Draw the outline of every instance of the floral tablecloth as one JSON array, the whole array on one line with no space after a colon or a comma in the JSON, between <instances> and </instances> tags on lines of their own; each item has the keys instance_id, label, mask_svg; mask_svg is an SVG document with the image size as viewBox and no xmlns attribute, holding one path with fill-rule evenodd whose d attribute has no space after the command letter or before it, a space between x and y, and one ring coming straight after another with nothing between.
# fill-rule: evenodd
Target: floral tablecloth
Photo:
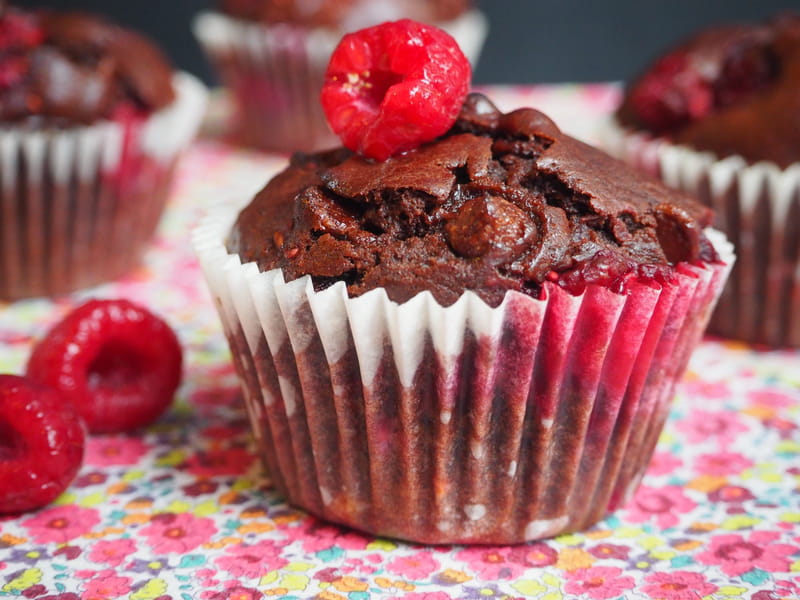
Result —
<instances>
[{"instance_id":1,"label":"floral tablecloth","mask_svg":"<svg viewBox=\"0 0 800 600\"><path fill-rule=\"evenodd\" d=\"M20 372L35 338L85 296L127 297L155 309L175 327L186 349L185 377L173 410L156 425L135 436L94 436L89 440L84 465L76 481L56 503L41 511L0 521L0 596L63 600L119 598L134 600L312 598L361 600L369 597L439 600L454 598L579 598L595 600L618 598L760 600L800 597L800 352L760 350L729 342L706 340L695 354L643 485L629 505L588 531L528 545L505 547L424 547L373 538L323 523L285 504L274 490L251 449L246 419L224 339L188 241L191 228L212 204L251 195L286 158L243 152L208 137L195 145L182 165L174 195L156 241L142 268L119 281L58 301L35 300L0 306L0 372ZM503 109L526 104L545 108L564 129L591 140L594 127L618 99L618 88L612 85L494 88L488 91Z\"/></svg>"}]
</instances>

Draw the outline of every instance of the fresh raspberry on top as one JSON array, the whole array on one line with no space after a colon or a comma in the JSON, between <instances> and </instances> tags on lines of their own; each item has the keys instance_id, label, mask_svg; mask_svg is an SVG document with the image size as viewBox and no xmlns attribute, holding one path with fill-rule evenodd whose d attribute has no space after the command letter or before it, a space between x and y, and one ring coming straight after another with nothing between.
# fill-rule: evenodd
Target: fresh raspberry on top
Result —
<instances>
[{"instance_id":1,"label":"fresh raspberry on top","mask_svg":"<svg viewBox=\"0 0 800 600\"><path fill-rule=\"evenodd\" d=\"M32 378L60 390L66 399L74 404L85 420L90 431L96 433L127 431L147 425L156 420L170 405L181 379L182 353L177 337L167 323L144 308L126 300L91 300L77 308L56 325L34 349L28 362L27 373Z\"/></svg>"},{"instance_id":2,"label":"fresh raspberry on top","mask_svg":"<svg viewBox=\"0 0 800 600\"><path fill-rule=\"evenodd\" d=\"M445 133L456 120L469 88L471 76L470 64L452 37L440 29L406 19L382 24L345 35L331 56L321 95L321 102L330 125L346 147L368 158L382 160L417 147Z\"/></svg>"},{"instance_id":3,"label":"fresh raspberry on top","mask_svg":"<svg viewBox=\"0 0 800 600\"><path fill-rule=\"evenodd\" d=\"M83 458L85 439L84 426L74 407L57 391L26 378L12 375L0 375L0 513L18 513L42 507L54 500L63 492L77 474Z\"/></svg>"}]
</instances>

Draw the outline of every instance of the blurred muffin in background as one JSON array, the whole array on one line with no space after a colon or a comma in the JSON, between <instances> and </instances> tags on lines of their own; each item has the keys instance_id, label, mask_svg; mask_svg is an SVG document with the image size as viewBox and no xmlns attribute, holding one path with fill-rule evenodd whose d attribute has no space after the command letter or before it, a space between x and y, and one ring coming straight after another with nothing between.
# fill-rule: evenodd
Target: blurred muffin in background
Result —
<instances>
[{"instance_id":1,"label":"blurred muffin in background","mask_svg":"<svg viewBox=\"0 0 800 600\"><path fill-rule=\"evenodd\" d=\"M800 15L784 14L765 23L719 26L701 32L658 58L638 79L631 83L606 135L607 148L630 163L661 177L666 183L694 194L716 212L716 227L723 230L737 249L738 259L709 327L709 332L749 342L774 346L800 346L800 92Z\"/></svg>"},{"instance_id":2,"label":"blurred muffin in background","mask_svg":"<svg viewBox=\"0 0 800 600\"><path fill-rule=\"evenodd\" d=\"M203 86L191 76L175 73L160 51L145 37L97 17L81 13L45 11L28 12L9 6L0 15L0 241L0 300L60 294L115 278L135 266L154 231L166 202L176 160L195 132L204 111L206 94Z\"/></svg>"},{"instance_id":3,"label":"blurred muffin in background","mask_svg":"<svg viewBox=\"0 0 800 600\"><path fill-rule=\"evenodd\" d=\"M218 0L218 11L200 13L194 22L194 31L225 87L229 90L233 105L229 130L235 143L274 152L312 151L334 146L339 142L331 132L319 104L319 97L329 56L344 33L381 22L405 18L434 24L452 34L474 66L488 29L485 17L466 0Z\"/></svg>"}]
</instances>

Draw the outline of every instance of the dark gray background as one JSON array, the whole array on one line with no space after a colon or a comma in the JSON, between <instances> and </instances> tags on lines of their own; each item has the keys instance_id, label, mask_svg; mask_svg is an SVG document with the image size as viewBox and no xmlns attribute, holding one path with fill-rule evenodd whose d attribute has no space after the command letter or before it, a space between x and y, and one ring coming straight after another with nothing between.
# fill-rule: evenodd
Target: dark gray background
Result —
<instances>
[{"instance_id":1,"label":"dark gray background","mask_svg":"<svg viewBox=\"0 0 800 600\"><path fill-rule=\"evenodd\" d=\"M484 0L477 3L490 19L490 33L473 77L475 83L521 83L606 81L627 80L645 66L648 60L671 43L709 24L762 19L789 9L800 10L800 0L549 0ZM213 83L213 75L191 34L189 25L192 15L213 5L212 0L16 0L19 5L89 10L110 15L120 22L144 31L159 41L179 67L193 72Z\"/></svg>"}]
</instances>

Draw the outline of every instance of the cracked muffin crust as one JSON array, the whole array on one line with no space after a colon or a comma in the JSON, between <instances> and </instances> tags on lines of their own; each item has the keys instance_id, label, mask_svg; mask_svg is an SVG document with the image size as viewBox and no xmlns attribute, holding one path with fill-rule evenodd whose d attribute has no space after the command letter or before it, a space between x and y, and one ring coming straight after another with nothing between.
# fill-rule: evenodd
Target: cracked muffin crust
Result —
<instances>
[{"instance_id":1,"label":"cracked muffin crust","mask_svg":"<svg viewBox=\"0 0 800 600\"><path fill-rule=\"evenodd\" d=\"M309 273L318 290L343 279L352 297L381 286L395 302L403 302L426 289L444 306L454 303L466 289L474 291L491 306L497 306L510 289L538 297L547 279L577 295L589 282L600 283L622 293L630 279L668 281L677 262L715 261L715 253L702 231L711 221L711 212L687 196L668 189L593 148L562 133L550 119L532 108L501 114L483 95L471 94L451 131L436 141L386 161L372 162L343 150L294 157L290 166L271 181L242 212L228 242L229 250L264 271L280 267L288 281Z\"/></svg>"}]
</instances>

